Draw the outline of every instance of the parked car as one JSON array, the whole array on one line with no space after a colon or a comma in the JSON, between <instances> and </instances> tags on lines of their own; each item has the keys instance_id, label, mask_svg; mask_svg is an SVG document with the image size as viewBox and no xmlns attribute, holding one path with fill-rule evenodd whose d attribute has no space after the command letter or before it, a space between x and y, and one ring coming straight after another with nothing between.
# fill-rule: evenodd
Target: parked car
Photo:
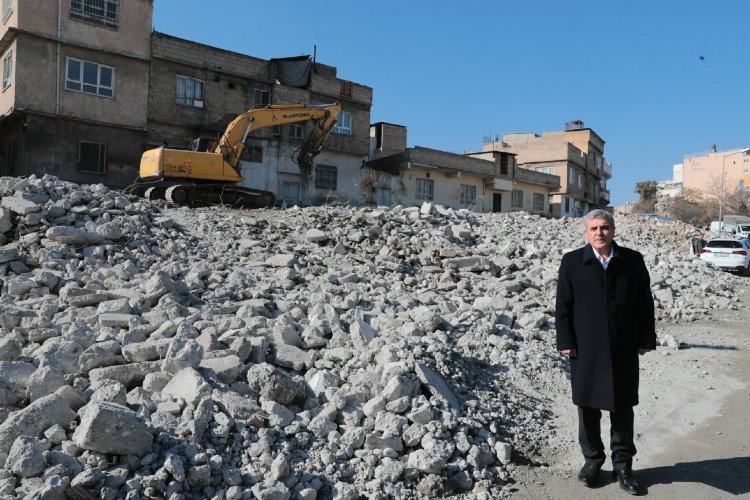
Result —
<instances>
[{"instance_id":1,"label":"parked car","mask_svg":"<svg viewBox=\"0 0 750 500\"><path fill-rule=\"evenodd\" d=\"M708 241L706 245L701 249L700 258L705 261L722 269L738 271L746 276L750 276L750 240L746 239L716 238Z\"/></svg>"}]
</instances>

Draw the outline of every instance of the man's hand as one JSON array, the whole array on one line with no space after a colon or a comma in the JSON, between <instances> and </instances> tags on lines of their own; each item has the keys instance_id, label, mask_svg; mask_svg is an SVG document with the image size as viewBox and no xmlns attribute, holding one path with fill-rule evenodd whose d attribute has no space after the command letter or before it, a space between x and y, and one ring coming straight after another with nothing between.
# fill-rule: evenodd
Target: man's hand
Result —
<instances>
[{"instance_id":1,"label":"man's hand","mask_svg":"<svg viewBox=\"0 0 750 500\"><path fill-rule=\"evenodd\" d=\"M569 358L572 359L576 359L577 357L577 350L575 349L565 349L560 351L561 353L565 355Z\"/></svg>"},{"instance_id":2,"label":"man's hand","mask_svg":"<svg viewBox=\"0 0 750 500\"><path fill-rule=\"evenodd\" d=\"M653 349L644 348L640 348L639 351L639 355L641 355L641 356L649 352L653 351Z\"/></svg>"}]
</instances>

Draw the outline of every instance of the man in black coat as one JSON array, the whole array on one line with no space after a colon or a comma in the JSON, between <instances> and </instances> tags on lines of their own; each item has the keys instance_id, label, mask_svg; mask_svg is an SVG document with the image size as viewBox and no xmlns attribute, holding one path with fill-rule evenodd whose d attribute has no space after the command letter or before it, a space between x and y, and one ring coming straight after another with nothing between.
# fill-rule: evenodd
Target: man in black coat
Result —
<instances>
[{"instance_id":1,"label":"man in black coat","mask_svg":"<svg viewBox=\"0 0 750 500\"><path fill-rule=\"evenodd\" d=\"M649 275L642 256L639 252L619 246L614 242L615 224L611 214L603 210L594 210L584 217L587 245L564 255L559 270L556 303L557 348L570 359L573 404L578 405L579 427L579 442L586 461L577 478L588 487L593 486L606 457L600 433L601 410L609 411L611 424L611 455L614 471L622 489L632 494L639 494L641 489L632 472L632 458L636 452L633 437L634 406L638 404L639 367L638 357L656 348L654 308Z\"/></svg>"}]
</instances>

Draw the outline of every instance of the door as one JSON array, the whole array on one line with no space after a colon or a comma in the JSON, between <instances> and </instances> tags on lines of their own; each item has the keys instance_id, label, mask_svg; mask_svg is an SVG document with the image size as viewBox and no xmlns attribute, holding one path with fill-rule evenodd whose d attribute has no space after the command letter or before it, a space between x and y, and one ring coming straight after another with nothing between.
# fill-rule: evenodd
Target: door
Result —
<instances>
[{"instance_id":1,"label":"door","mask_svg":"<svg viewBox=\"0 0 750 500\"><path fill-rule=\"evenodd\" d=\"M378 187L376 190L376 206L391 206L391 191L390 187Z\"/></svg>"},{"instance_id":2,"label":"door","mask_svg":"<svg viewBox=\"0 0 750 500\"><path fill-rule=\"evenodd\" d=\"M502 194L500 193L493 193L493 197L492 212L494 213L501 212L502 210Z\"/></svg>"}]
</instances>

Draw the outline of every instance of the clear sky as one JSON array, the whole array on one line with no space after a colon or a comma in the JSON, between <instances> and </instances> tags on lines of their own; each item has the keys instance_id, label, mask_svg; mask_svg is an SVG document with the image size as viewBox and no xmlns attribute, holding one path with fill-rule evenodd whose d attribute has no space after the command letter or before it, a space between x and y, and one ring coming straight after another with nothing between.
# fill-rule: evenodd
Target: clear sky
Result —
<instances>
[{"instance_id":1,"label":"clear sky","mask_svg":"<svg viewBox=\"0 0 750 500\"><path fill-rule=\"evenodd\" d=\"M337 68L339 77L373 88L372 122L384 121L408 127L408 144L456 152L481 149L483 137L506 132L561 130L567 120L581 119L605 140L605 157L615 166L609 187L614 205L637 199L634 189L636 181L671 179L673 165L686 155L706 151L715 143L719 150L750 146L750 2L743 0L310 0L154 0L154 30L265 59L310 54L317 45L317 61Z\"/></svg>"}]
</instances>

